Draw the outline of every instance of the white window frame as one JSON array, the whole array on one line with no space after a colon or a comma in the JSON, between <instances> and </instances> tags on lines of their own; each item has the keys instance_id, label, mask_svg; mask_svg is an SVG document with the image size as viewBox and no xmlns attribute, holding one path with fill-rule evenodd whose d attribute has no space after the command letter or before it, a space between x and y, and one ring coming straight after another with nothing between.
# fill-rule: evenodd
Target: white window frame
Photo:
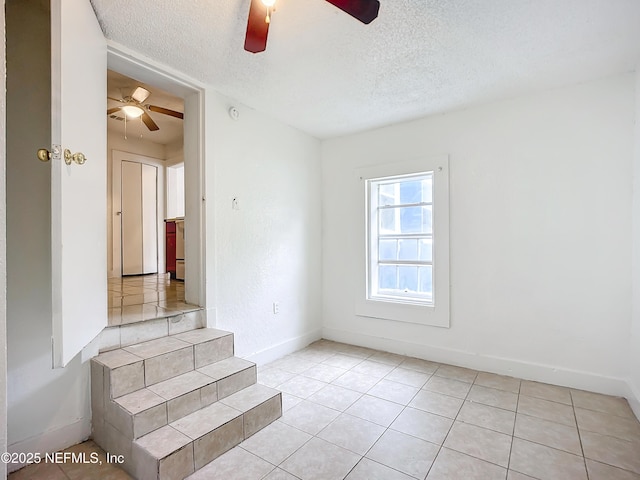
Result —
<instances>
[{"instance_id":1,"label":"white window frame","mask_svg":"<svg viewBox=\"0 0 640 480\"><path fill-rule=\"evenodd\" d=\"M358 237L362 250L358 264L356 282L356 315L449 328L450 297L449 238L449 162L447 154L410 161L399 162L360 168L355 171L360 201L357 209L360 219L356 224L360 227ZM407 298L382 295L371 295L369 284L374 280L371 269L371 256L376 253L371 247L371 235L376 229L371 227L371 223L376 217L372 207L378 207L369 197L369 183L374 180L423 174L433 171L433 296L430 302Z\"/></svg>"}]
</instances>

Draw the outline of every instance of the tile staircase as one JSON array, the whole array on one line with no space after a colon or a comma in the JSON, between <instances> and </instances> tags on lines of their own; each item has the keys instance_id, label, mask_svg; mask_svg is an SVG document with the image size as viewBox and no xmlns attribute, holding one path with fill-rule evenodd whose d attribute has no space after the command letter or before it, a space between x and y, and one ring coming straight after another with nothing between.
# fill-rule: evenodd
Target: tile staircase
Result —
<instances>
[{"instance_id":1,"label":"tile staircase","mask_svg":"<svg viewBox=\"0 0 640 480\"><path fill-rule=\"evenodd\" d=\"M103 352L91 360L91 381L93 440L108 453L123 456L125 463L121 466L138 480L176 480L183 479L280 417L282 413L282 397L279 391L256 383L257 376L255 364L233 356L234 346L232 333L215 329L199 328Z\"/></svg>"}]
</instances>

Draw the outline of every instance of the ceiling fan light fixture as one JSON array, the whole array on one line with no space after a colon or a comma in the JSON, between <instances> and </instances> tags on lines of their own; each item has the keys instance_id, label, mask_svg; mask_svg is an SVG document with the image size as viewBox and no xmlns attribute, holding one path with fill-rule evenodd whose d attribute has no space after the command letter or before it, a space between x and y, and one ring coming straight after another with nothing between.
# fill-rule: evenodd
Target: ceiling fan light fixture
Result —
<instances>
[{"instance_id":1,"label":"ceiling fan light fixture","mask_svg":"<svg viewBox=\"0 0 640 480\"><path fill-rule=\"evenodd\" d=\"M272 8L275 4L276 0L261 0L264 5L269 8Z\"/></svg>"},{"instance_id":2,"label":"ceiling fan light fixture","mask_svg":"<svg viewBox=\"0 0 640 480\"><path fill-rule=\"evenodd\" d=\"M141 116L144 112L144 111L141 107L134 105L126 105L122 107L122 111L130 118L137 118Z\"/></svg>"}]
</instances>

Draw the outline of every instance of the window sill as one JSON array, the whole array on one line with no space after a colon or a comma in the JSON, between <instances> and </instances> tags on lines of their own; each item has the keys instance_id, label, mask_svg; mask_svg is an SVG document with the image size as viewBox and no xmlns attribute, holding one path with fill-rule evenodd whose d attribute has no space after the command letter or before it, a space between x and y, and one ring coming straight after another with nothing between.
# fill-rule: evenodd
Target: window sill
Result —
<instances>
[{"instance_id":1,"label":"window sill","mask_svg":"<svg viewBox=\"0 0 640 480\"><path fill-rule=\"evenodd\" d=\"M356 303L356 315L365 317L369 317L402 322L426 325L431 326L449 328L449 311L430 305L410 303L402 303L385 300L376 300L362 299Z\"/></svg>"}]
</instances>

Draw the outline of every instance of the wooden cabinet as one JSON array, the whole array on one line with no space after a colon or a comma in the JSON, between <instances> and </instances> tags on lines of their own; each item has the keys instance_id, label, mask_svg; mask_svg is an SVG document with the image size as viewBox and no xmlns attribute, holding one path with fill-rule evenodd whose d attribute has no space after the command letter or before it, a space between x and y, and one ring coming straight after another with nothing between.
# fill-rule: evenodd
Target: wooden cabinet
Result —
<instances>
[{"instance_id":1,"label":"wooden cabinet","mask_svg":"<svg viewBox=\"0 0 640 480\"><path fill-rule=\"evenodd\" d=\"M168 220L165 223L165 227L166 243L165 247L166 257L166 271L170 274L171 278L176 279L176 222Z\"/></svg>"}]
</instances>

